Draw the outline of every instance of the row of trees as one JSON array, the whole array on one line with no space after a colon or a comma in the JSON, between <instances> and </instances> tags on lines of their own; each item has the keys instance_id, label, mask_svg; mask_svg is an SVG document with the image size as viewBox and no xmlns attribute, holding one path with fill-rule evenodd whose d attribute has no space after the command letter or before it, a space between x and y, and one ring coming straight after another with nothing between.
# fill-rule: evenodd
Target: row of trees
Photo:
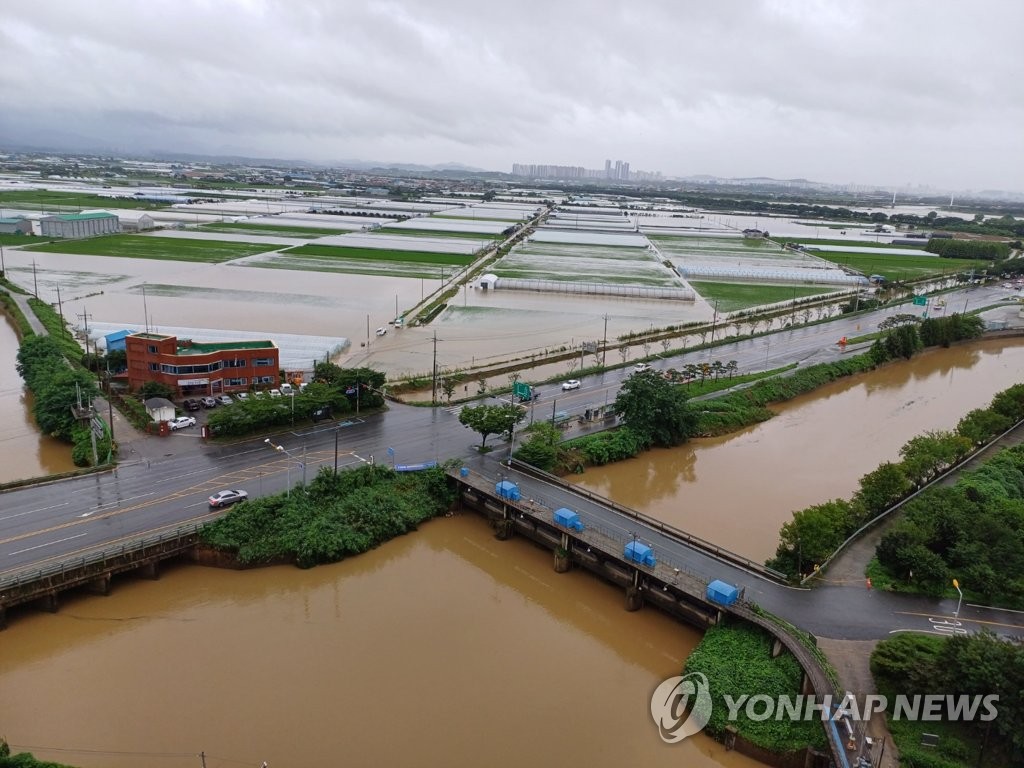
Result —
<instances>
[{"instance_id":1,"label":"row of trees","mask_svg":"<svg viewBox=\"0 0 1024 768\"><path fill-rule=\"evenodd\" d=\"M1010 253L1010 246L1005 243L988 241L936 238L931 238L924 250L946 258L990 260L999 260L1006 259Z\"/></svg>"},{"instance_id":2,"label":"row of trees","mask_svg":"<svg viewBox=\"0 0 1024 768\"><path fill-rule=\"evenodd\" d=\"M886 333L875 341L868 355L878 364L895 359L909 359L924 348L930 346L949 347L953 342L978 338L984 333L984 322L979 316L956 313L946 317L922 319L910 314L899 314L886 319L880 326Z\"/></svg>"},{"instance_id":3,"label":"row of trees","mask_svg":"<svg viewBox=\"0 0 1024 768\"><path fill-rule=\"evenodd\" d=\"M282 426L296 421L303 422L319 413L326 418L354 412L357 408L372 410L383 406L384 399L381 393L386 380L385 374L369 368L342 368L332 363L322 361L314 367L313 380L304 391L283 398L254 397L211 411L207 423L215 436L235 436L248 434L273 426Z\"/></svg>"},{"instance_id":4,"label":"row of trees","mask_svg":"<svg viewBox=\"0 0 1024 768\"><path fill-rule=\"evenodd\" d=\"M974 449L1024 418L1024 385L1016 385L996 395L988 408L971 411L962 418L954 431L934 431L912 438L900 450L901 461L884 463L860 479L858 489L850 500L836 499L795 512L792 520L782 526L778 548L768 565L795 577L827 559L850 534L964 458ZM910 581L919 589L941 593L952 577L951 571L968 565L962 553L975 550L970 547L951 553L949 545L955 530L966 528L955 536L970 538L967 530L979 513L975 499L997 498L991 489L986 493L966 490L972 483L952 489L932 490L907 505L916 510L913 520L935 522L939 529L910 529L919 523L894 525L895 534L887 534L878 552L880 564L896 579ZM985 598L1018 601L1017 592L1024 598L1024 522L1019 522L1001 498L991 511L1008 535L1009 547L1021 549L1021 558L1012 560L1020 570L1008 571L1008 586L984 576L984 564L990 563L987 557L979 561L979 574L972 573L972 580ZM932 504L961 510L941 517L934 514ZM1024 473L1020 473L1019 495L1024 497ZM990 536L998 527L995 522L983 530Z\"/></svg>"},{"instance_id":5,"label":"row of trees","mask_svg":"<svg viewBox=\"0 0 1024 768\"><path fill-rule=\"evenodd\" d=\"M913 633L900 634L879 643L872 653L870 666L880 692L888 697L891 706L895 695L997 696L997 717L986 721L979 718L944 724L938 746L921 747L921 729L934 732L935 723L917 723L891 717L889 725L903 764L919 766L1024 766L1024 699L1020 696L1024 686L1024 647L1019 642L1003 641L987 631L944 638Z\"/></svg>"},{"instance_id":6,"label":"row of trees","mask_svg":"<svg viewBox=\"0 0 1024 768\"><path fill-rule=\"evenodd\" d=\"M72 458L76 466L87 466L92 463L90 429L76 420L72 407L77 404L89 407L99 393L94 378L82 369L69 366L57 341L50 336L34 336L27 337L22 343L17 354L17 371L33 394L33 415L41 432L73 445ZM110 440L108 432L97 444L97 453L104 459L110 452Z\"/></svg>"}]
</instances>

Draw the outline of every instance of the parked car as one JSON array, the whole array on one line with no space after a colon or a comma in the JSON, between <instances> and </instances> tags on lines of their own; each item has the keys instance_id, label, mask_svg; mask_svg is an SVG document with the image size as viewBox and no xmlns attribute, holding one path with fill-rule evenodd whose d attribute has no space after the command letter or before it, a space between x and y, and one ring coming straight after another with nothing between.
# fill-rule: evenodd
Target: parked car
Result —
<instances>
[{"instance_id":1,"label":"parked car","mask_svg":"<svg viewBox=\"0 0 1024 768\"><path fill-rule=\"evenodd\" d=\"M241 401L245 401L249 399L249 396L247 392L238 392L235 396L237 400Z\"/></svg>"},{"instance_id":2,"label":"parked car","mask_svg":"<svg viewBox=\"0 0 1024 768\"><path fill-rule=\"evenodd\" d=\"M172 431L188 427L195 426L197 422L195 418L190 416L180 416L172 419L168 422L169 427Z\"/></svg>"},{"instance_id":3,"label":"parked car","mask_svg":"<svg viewBox=\"0 0 1024 768\"><path fill-rule=\"evenodd\" d=\"M273 398L278 398L282 396L281 390L274 388L269 390L269 396Z\"/></svg>"},{"instance_id":4,"label":"parked car","mask_svg":"<svg viewBox=\"0 0 1024 768\"><path fill-rule=\"evenodd\" d=\"M291 384L285 383L280 386L280 391L283 396L290 396L294 394L294 390Z\"/></svg>"},{"instance_id":5,"label":"parked car","mask_svg":"<svg viewBox=\"0 0 1024 768\"><path fill-rule=\"evenodd\" d=\"M644 372L650 370L651 368L650 364L643 362L639 362L634 367L634 372Z\"/></svg>"},{"instance_id":6,"label":"parked car","mask_svg":"<svg viewBox=\"0 0 1024 768\"><path fill-rule=\"evenodd\" d=\"M225 405L229 405L234 402L233 398L229 395L225 393L220 395L216 398L218 404Z\"/></svg>"},{"instance_id":7,"label":"parked car","mask_svg":"<svg viewBox=\"0 0 1024 768\"><path fill-rule=\"evenodd\" d=\"M387 328L385 327L378 327L375 332L376 336L381 337L386 335L387 333Z\"/></svg>"},{"instance_id":8,"label":"parked car","mask_svg":"<svg viewBox=\"0 0 1024 768\"><path fill-rule=\"evenodd\" d=\"M571 379L563 383L561 387L563 391L575 390L580 388L581 384L579 380Z\"/></svg>"},{"instance_id":9,"label":"parked car","mask_svg":"<svg viewBox=\"0 0 1024 768\"><path fill-rule=\"evenodd\" d=\"M183 409L190 411L198 411L201 407L199 400L192 398L188 398L183 401Z\"/></svg>"},{"instance_id":10,"label":"parked car","mask_svg":"<svg viewBox=\"0 0 1024 768\"><path fill-rule=\"evenodd\" d=\"M240 489L221 490L208 498L210 508L222 508L247 499L248 495L247 491Z\"/></svg>"},{"instance_id":11,"label":"parked car","mask_svg":"<svg viewBox=\"0 0 1024 768\"><path fill-rule=\"evenodd\" d=\"M200 399L200 402L203 407L208 409L213 408L217 405L217 401L211 396L207 396Z\"/></svg>"}]
</instances>

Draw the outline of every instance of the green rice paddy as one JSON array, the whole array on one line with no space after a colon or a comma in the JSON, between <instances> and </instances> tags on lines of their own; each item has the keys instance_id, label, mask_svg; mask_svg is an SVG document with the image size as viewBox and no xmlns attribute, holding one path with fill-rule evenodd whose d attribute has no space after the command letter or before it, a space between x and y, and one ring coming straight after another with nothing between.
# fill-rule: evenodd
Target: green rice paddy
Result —
<instances>
[{"instance_id":1,"label":"green rice paddy","mask_svg":"<svg viewBox=\"0 0 1024 768\"><path fill-rule=\"evenodd\" d=\"M415 264L460 265L467 265L473 262L476 257L471 254L460 254L420 251L348 247L308 244L290 248L282 252L287 256L298 256L306 258L360 260L387 262L406 262Z\"/></svg>"},{"instance_id":2,"label":"green rice paddy","mask_svg":"<svg viewBox=\"0 0 1024 768\"><path fill-rule=\"evenodd\" d=\"M765 285L722 282L691 281L690 285L706 300L710 302L718 301L718 312L731 312L799 298L833 292L840 288L827 286L799 286L770 284Z\"/></svg>"},{"instance_id":3,"label":"green rice paddy","mask_svg":"<svg viewBox=\"0 0 1024 768\"><path fill-rule=\"evenodd\" d=\"M24 250L59 253L196 262L219 263L242 257L274 250L273 245L179 238L167 238L125 234L119 234L79 240L60 241L30 246Z\"/></svg>"}]
</instances>

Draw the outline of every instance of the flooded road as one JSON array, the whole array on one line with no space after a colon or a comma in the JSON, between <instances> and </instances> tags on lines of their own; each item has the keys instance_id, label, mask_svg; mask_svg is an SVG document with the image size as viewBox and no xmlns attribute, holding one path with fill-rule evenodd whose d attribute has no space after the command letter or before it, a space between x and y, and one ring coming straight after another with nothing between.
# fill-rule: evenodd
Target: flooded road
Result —
<instances>
[{"instance_id":1,"label":"flooded road","mask_svg":"<svg viewBox=\"0 0 1024 768\"><path fill-rule=\"evenodd\" d=\"M31 397L24 389L23 382L16 369L16 358L19 342L12 323L6 315L0 312L0 424L4 425L0 431L0 483L63 472L75 469L71 456L71 446L39 434L31 412Z\"/></svg>"},{"instance_id":2,"label":"flooded road","mask_svg":"<svg viewBox=\"0 0 1024 768\"><path fill-rule=\"evenodd\" d=\"M592 469L567 480L756 560L774 556L779 528L796 510L834 498L851 496L860 478L886 460L897 460L900 447L913 437L926 431L952 429L970 409L987 406L995 393L1024 380L1024 340L994 340L948 349L930 350L905 363L895 363L874 372L836 382L773 408L779 414L772 420L723 437L695 440L678 448L652 451L632 460Z\"/></svg>"},{"instance_id":3,"label":"flooded road","mask_svg":"<svg viewBox=\"0 0 1024 768\"><path fill-rule=\"evenodd\" d=\"M663 745L649 716L649 696L661 679L678 673L700 634L652 610L626 613L621 591L580 572L554 574L550 554L523 541L497 542L483 518L468 515L439 520L354 560L304 571L287 566L239 573L184 565L167 569L160 581L117 581L110 597L68 597L57 614L22 614L4 634L0 670L0 722L11 745L31 745L36 756L84 766L197 766L203 750L208 768L238 764L279 766L398 765L437 766L626 765L753 768L756 764L701 736L676 745ZM42 746L75 750L55 754Z\"/></svg>"}]
</instances>

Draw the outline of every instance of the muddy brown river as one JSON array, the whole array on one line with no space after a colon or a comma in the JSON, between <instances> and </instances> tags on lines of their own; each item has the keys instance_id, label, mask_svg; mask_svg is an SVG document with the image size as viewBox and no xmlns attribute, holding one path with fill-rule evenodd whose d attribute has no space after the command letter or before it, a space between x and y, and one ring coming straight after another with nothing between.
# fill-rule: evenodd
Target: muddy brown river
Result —
<instances>
[{"instance_id":1,"label":"muddy brown river","mask_svg":"<svg viewBox=\"0 0 1024 768\"><path fill-rule=\"evenodd\" d=\"M282 567L240 573L188 566L169 567L159 581L118 580L110 597L69 596L56 614L19 613L0 637L0 718L4 735L16 748L80 766L199 766L202 751L208 766L420 765L425 766L619 765L754 766L709 739L697 736L675 746L662 745L648 712L650 692L662 679L677 673L700 635L652 610L625 613L622 592L583 573L554 574L550 554L522 541L497 542L482 519L469 515L439 520L357 559L307 571ZM699 442L586 474L581 480L600 492L754 557L771 552L779 523L797 507L849 493L858 479L921 430L952 427L965 411L985 404L1024 370L1024 343L990 342L924 354L912 362L839 383L783 406L777 419L728 438Z\"/></svg>"},{"instance_id":2,"label":"muddy brown river","mask_svg":"<svg viewBox=\"0 0 1024 768\"><path fill-rule=\"evenodd\" d=\"M772 420L720 438L697 440L675 449L653 451L631 460L589 470L569 479L593 491L749 557L762 561L775 553L778 530L795 510L833 498L850 496L863 475L875 469L882 461L899 459L899 450L910 438L929 430L952 429L967 411L988 405L995 393L1024 380L1024 340L994 340L947 349L930 350L905 363L897 363L861 376L844 379L774 408L778 415Z\"/></svg>"}]
</instances>

